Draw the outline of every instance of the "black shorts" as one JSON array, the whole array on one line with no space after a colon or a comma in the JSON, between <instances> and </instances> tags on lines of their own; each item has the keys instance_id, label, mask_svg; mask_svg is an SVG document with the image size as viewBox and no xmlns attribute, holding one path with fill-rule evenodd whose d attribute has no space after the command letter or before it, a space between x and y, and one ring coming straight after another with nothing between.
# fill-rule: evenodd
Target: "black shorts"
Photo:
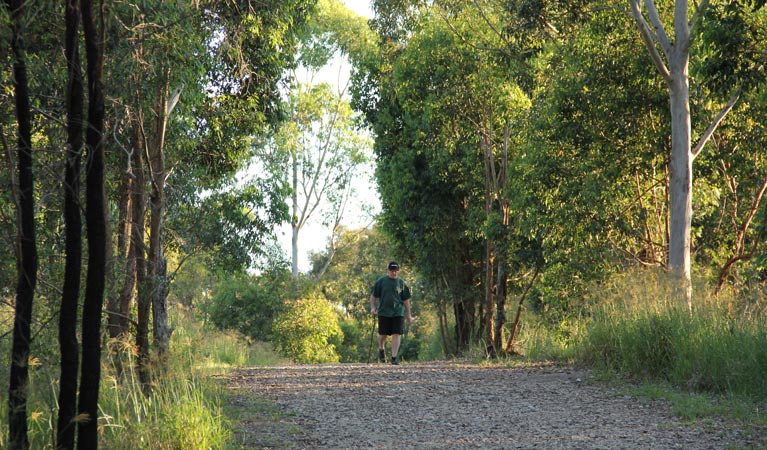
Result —
<instances>
[{"instance_id":1,"label":"black shorts","mask_svg":"<svg viewBox=\"0 0 767 450\"><path fill-rule=\"evenodd\" d=\"M386 317L378 316L378 321L379 335L399 335L403 334L404 326L404 317Z\"/></svg>"}]
</instances>

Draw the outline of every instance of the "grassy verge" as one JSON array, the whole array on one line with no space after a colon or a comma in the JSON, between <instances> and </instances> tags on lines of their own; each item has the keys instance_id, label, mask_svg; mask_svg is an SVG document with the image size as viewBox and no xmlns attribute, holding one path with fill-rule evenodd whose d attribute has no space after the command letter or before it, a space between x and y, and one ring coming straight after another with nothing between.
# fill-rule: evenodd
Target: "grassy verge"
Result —
<instances>
[{"instance_id":1,"label":"grassy verge","mask_svg":"<svg viewBox=\"0 0 767 450\"><path fill-rule=\"evenodd\" d=\"M184 310L174 308L172 321L175 328L168 363L168 371L154 373L150 395L145 395L134 368L133 350L129 342L123 345L123 373L118 377L112 364L106 360L103 367L99 402L100 412L99 423L100 447L112 450L154 450L239 449L237 427L228 408L231 403L231 394L215 375L225 375L232 367L277 364L286 362L274 353L268 345L257 343L249 344L237 336L211 330L203 326ZM28 406L29 438L32 449L54 449L59 369L56 362L55 340L50 339L44 348L39 346L31 358ZM7 393L0 390L0 449L7 443Z\"/></svg>"},{"instance_id":2,"label":"grassy verge","mask_svg":"<svg viewBox=\"0 0 767 450\"><path fill-rule=\"evenodd\" d=\"M678 416L692 420L709 416L727 417L751 422L760 427L767 425L767 344L767 300L762 296L746 298L723 294L715 298L710 295L711 288L696 286L692 310L678 296L662 274L648 272L619 278L601 288L595 299L591 316L582 325L575 354L577 361L593 367L605 374L614 374L638 383L636 395L661 396L671 402Z\"/></svg>"}]
</instances>

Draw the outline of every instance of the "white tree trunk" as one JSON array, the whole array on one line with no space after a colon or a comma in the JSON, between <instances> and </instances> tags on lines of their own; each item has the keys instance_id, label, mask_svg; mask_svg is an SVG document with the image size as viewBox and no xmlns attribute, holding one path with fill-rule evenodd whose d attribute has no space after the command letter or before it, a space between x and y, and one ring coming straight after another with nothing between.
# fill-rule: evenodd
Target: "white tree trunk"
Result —
<instances>
[{"instance_id":1,"label":"white tree trunk","mask_svg":"<svg viewBox=\"0 0 767 450\"><path fill-rule=\"evenodd\" d=\"M740 95L740 88L736 89L731 98L712 121L693 148L691 142L691 129L688 69L692 30L690 24L699 23L709 1L703 0L695 5L697 9L692 19L688 16L689 5L687 0L674 0L674 41L670 40L653 0L644 0L644 14L641 0L629 0L630 12L636 23L641 37L658 71L667 83L669 94L672 131L672 146L669 164L670 180L670 222L668 264L670 272L680 281L686 296L688 307L692 307L691 266L691 230L692 208L692 163L723 119L735 105Z\"/></svg>"},{"instance_id":2,"label":"white tree trunk","mask_svg":"<svg viewBox=\"0 0 767 450\"><path fill-rule=\"evenodd\" d=\"M300 229L299 216L298 193L298 169L297 156L294 150L292 157L292 218L291 222L292 234L291 239L292 261L292 276L294 280L298 278L298 238Z\"/></svg>"},{"instance_id":3,"label":"white tree trunk","mask_svg":"<svg viewBox=\"0 0 767 450\"><path fill-rule=\"evenodd\" d=\"M671 77L669 84L670 107L672 127L672 146L669 164L670 174L670 228L668 266L672 274L680 283L689 307L691 307L691 231L692 209L692 165L693 157L691 149L691 125L689 107L688 58L686 53L677 55L678 61L670 61Z\"/></svg>"},{"instance_id":4,"label":"white tree trunk","mask_svg":"<svg viewBox=\"0 0 767 450\"><path fill-rule=\"evenodd\" d=\"M676 277L684 289L688 305L691 305L691 263L690 259L692 204L692 162L694 158L691 147L691 124L689 102L689 87L688 68L689 62L690 28L688 21L688 0L676 0L674 12L674 42L669 37L653 1L645 0L644 4L648 22L643 14L640 0L630 0L631 13L636 22L641 37L658 71L666 80L669 93L672 137L669 165L670 179L670 200L669 211L670 219L668 265L672 276Z\"/></svg>"}]
</instances>

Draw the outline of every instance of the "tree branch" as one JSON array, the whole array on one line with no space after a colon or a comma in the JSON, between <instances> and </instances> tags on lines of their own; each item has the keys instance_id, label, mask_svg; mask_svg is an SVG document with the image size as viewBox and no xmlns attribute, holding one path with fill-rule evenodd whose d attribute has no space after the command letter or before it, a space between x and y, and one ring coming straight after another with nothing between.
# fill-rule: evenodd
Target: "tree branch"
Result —
<instances>
[{"instance_id":1,"label":"tree branch","mask_svg":"<svg viewBox=\"0 0 767 450\"><path fill-rule=\"evenodd\" d=\"M664 50L672 48L671 47L662 25L659 26L662 33L662 38L651 31L650 27L641 12L639 0L631 0L631 6L630 15L634 18L641 37L658 71L667 82L670 81L670 73L655 45L655 42L659 42L663 46Z\"/></svg>"},{"instance_id":2,"label":"tree branch","mask_svg":"<svg viewBox=\"0 0 767 450\"><path fill-rule=\"evenodd\" d=\"M654 36L658 43L660 43L667 55L670 53L673 47L663 25L656 7L653 0L643 0L647 9L649 18L655 30Z\"/></svg>"},{"instance_id":3,"label":"tree branch","mask_svg":"<svg viewBox=\"0 0 767 450\"><path fill-rule=\"evenodd\" d=\"M732 109L739 98L743 87L738 87L733 95L728 102L716 116L693 149L692 152L693 161L698 155L711 137L723 119Z\"/></svg>"},{"instance_id":4,"label":"tree branch","mask_svg":"<svg viewBox=\"0 0 767 450\"><path fill-rule=\"evenodd\" d=\"M708 6L709 0L703 0L699 3L695 4L696 8L695 12L689 21L690 35L693 36L695 28L701 23L704 14Z\"/></svg>"}]
</instances>

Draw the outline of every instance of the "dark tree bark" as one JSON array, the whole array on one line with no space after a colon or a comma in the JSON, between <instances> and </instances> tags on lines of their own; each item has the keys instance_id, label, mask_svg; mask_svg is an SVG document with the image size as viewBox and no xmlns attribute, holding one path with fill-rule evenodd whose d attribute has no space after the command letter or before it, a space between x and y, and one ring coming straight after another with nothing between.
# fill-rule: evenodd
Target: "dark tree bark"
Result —
<instances>
[{"instance_id":1,"label":"dark tree bark","mask_svg":"<svg viewBox=\"0 0 767 450\"><path fill-rule=\"evenodd\" d=\"M132 229L129 253L133 255L134 259L137 294L137 309L136 344L138 355L138 367L139 379L146 393L150 385L149 362L150 353L148 331L151 300L146 266L145 225L146 199L146 183L144 155L144 148L142 144L145 140L141 130L141 124L144 118L140 117L135 118L133 126L135 147L134 152L135 161L134 170L135 179L131 193L132 213Z\"/></svg>"},{"instance_id":2,"label":"dark tree bark","mask_svg":"<svg viewBox=\"0 0 767 450\"><path fill-rule=\"evenodd\" d=\"M164 368L166 355L169 348L172 330L168 324L167 305L168 282L167 277L167 262L164 256L164 247L162 239L165 209L165 189L166 175L164 148L169 110L173 108L177 99L171 100L169 94L169 88L166 82L160 93L154 110L155 122L152 129L153 134L148 151L149 157L149 175L151 187L150 204L150 220L148 268L151 281L153 337L154 349Z\"/></svg>"},{"instance_id":3,"label":"dark tree bark","mask_svg":"<svg viewBox=\"0 0 767 450\"><path fill-rule=\"evenodd\" d=\"M83 101L84 91L78 47L79 25L79 0L68 0L65 14L66 26L65 51L68 68L67 106L68 122L68 132L65 171L64 196L65 240L65 271L59 320L59 341L61 356L60 388L58 401L57 440L56 449L73 449L75 442L75 422L77 395L77 373L79 365L79 353L76 329L82 265L82 238L79 193L81 157L83 143Z\"/></svg>"},{"instance_id":4,"label":"dark tree bark","mask_svg":"<svg viewBox=\"0 0 767 450\"><path fill-rule=\"evenodd\" d=\"M509 268L509 245L508 240L510 220L510 212L507 176L509 161L509 150L510 128L507 124L504 128L504 138L498 176L498 195L497 203L501 219L499 239L497 251L496 304L496 317L494 335L494 343L501 351L503 343L503 330L506 320L507 287Z\"/></svg>"},{"instance_id":5,"label":"dark tree bark","mask_svg":"<svg viewBox=\"0 0 767 450\"><path fill-rule=\"evenodd\" d=\"M8 400L9 449L29 449L27 430L26 408L29 381L28 364L31 337L30 328L38 262L35 233L34 212L35 205L31 139L31 114L24 46L22 38L21 21L24 4L23 0L5 0L12 18L11 47L13 58L13 77L16 113L18 125L17 147L18 157L18 199L17 272L16 307L14 320Z\"/></svg>"},{"instance_id":6,"label":"dark tree bark","mask_svg":"<svg viewBox=\"0 0 767 450\"><path fill-rule=\"evenodd\" d=\"M79 423L77 448L82 450L98 448L97 424L101 350L101 318L104 296L107 245L104 182L104 155L103 140L104 118L104 95L102 81L104 35L97 32L92 0L82 0L81 8L87 64L88 94L88 114L86 140L87 158L86 181L86 216L88 247L88 265L82 323L82 358L80 392L78 413L87 417L86 421ZM105 27L101 24L102 34Z\"/></svg>"},{"instance_id":7,"label":"dark tree bark","mask_svg":"<svg viewBox=\"0 0 767 450\"><path fill-rule=\"evenodd\" d=\"M119 291L110 293L107 299L106 313L107 317L107 330L109 339L108 343L110 358L118 379L123 375L123 364L124 344L129 334L129 308L135 286L135 256L130 237L132 230L131 222L132 206L130 199L134 188L132 171L134 155L131 155L120 191L119 223L118 230L117 260L123 262L124 272L120 275L116 270L113 277L118 278L122 276L123 281Z\"/></svg>"}]
</instances>

